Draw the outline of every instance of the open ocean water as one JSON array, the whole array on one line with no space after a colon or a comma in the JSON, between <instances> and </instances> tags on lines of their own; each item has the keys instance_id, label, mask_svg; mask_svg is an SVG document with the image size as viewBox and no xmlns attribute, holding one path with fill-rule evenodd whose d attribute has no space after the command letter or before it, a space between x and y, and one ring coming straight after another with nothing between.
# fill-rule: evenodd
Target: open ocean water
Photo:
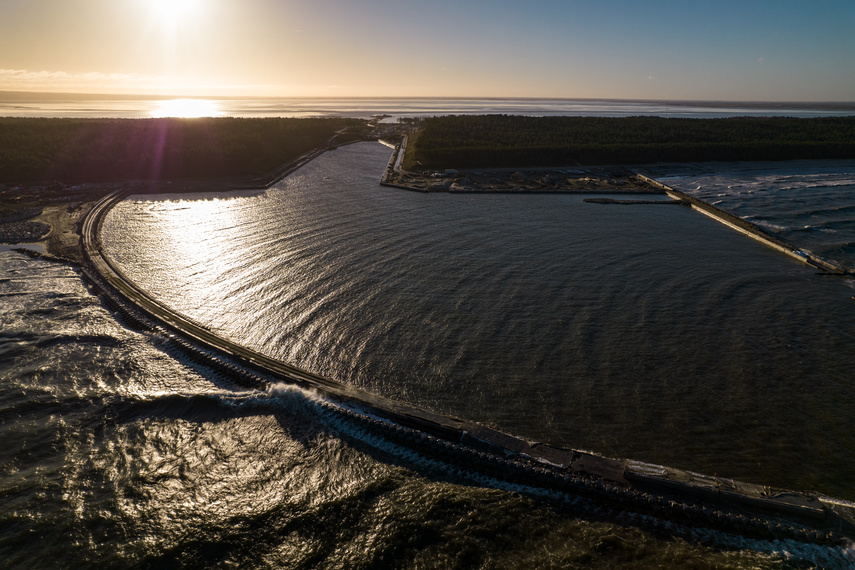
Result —
<instances>
[{"instance_id":1,"label":"open ocean water","mask_svg":"<svg viewBox=\"0 0 855 570\"><path fill-rule=\"evenodd\" d=\"M160 300L227 336L275 357L384 395L488 424L528 438L771 485L817 491L855 501L855 374L855 285L850 278L827 277L684 207L587 204L581 195L433 195L398 191L377 185L390 150L365 142L328 152L266 191L225 194L135 196L111 211L102 234L108 253L128 275ZM624 567L848 568L855 564L855 547L819 548L786 541L747 541L718 534L662 533L562 501L462 482L451 468L426 463L333 421L313 395L282 385L263 392L236 389L215 372L187 361L159 337L136 331L105 308L71 267L0 250L0 568L247 567L601 568ZM855 187L850 163L817 172L803 165L787 165L783 173L712 172L662 180L708 199L713 192L729 209L851 267L853 214L845 206ZM819 205L786 209L773 194L797 198L796 187L820 196ZM797 235L831 238L801 243ZM744 197L764 193L766 203Z\"/></svg>"},{"instance_id":2,"label":"open ocean water","mask_svg":"<svg viewBox=\"0 0 855 570\"><path fill-rule=\"evenodd\" d=\"M735 116L760 116L781 115L799 117L848 116L855 115L855 103L808 104L804 103L621 100L506 98L254 98L148 98L144 97L47 94L33 95L0 91L0 117L59 117L92 118L98 117L141 118L174 114L178 116L303 117L331 116L365 118L384 115L386 121L395 121L400 117L420 117L455 114L505 114L547 116L566 115L589 116L630 116L651 115L671 117L712 118Z\"/></svg>"}]
</instances>

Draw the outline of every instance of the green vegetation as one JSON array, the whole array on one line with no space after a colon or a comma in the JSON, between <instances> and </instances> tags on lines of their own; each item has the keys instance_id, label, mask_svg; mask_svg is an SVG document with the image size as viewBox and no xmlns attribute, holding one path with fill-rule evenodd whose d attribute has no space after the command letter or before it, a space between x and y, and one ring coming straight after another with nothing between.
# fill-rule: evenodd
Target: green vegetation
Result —
<instances>
[{"instance_id":1,"label":"green vegetation","mask_svg":"<svg viewBox=\"0 0 855 570\"><path fill-rule=\"evenodd\" d=\"M805 119L782 117L745 117L718 119L692 119L649 117L603 118L593 117L531 117L497 115L493 116L454 116L425 119L405 158L404 169L483 168L538 166L563 166L575 164L642 164L660 162L730 161L855 158L855 117L838 117Z\"/></svg>"},{"instance_id":2,"label":"green vegetation","mask_svg":"<svg viewBox=\"0 0 855 570\"><path fill-rule=\"evenodd\" d=\"M260 175L324 143L341 128L362 126L364 121L353 119L220 118L198 119L67 119L1 118L0 123L0 182L9 183L39 182L57 180L64 182L100 182L136 179L202 179Z\"/></svg>"}]
</instances>

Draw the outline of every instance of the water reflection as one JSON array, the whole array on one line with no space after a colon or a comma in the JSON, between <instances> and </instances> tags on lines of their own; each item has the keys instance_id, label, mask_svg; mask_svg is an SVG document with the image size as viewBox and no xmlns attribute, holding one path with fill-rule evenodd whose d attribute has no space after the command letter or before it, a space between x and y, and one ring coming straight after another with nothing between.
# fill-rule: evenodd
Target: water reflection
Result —
<instances>
[{"instance_id":1,"label":"water reflection","mask_svg":"<svg viewBox=\"0 0 855 570\"><path fill-rule=\"evenodd\" d=\"M845 283L820 279L801 265L685 208L595 208L576 196L464 196L390 192L376 186L389 155L385 146L367 144L346 147L318 158L263 194L222 201L125 202L109 212L103 230L105 249L130 279L168 305L231 339L268 355L379 394L490 425L530 438L777 486L816 490L848 498L855 496L852 478L855 436L839 418L852 417L851 370L855 308Z\"/></svg>"},{"instance_id":2,"label":"water reflection","mask_svg":"<svg viewBox=\"0 0 855 570\"><path fill-rule=\"evenodd\" d=\"M376 567L674 567L714 568L847 567L846 551L810 547L796 543L741 544L717 550L609 521L589 520L571 507L562 508L513 492L458 484L452 475L427 478L348 442L301 391L278 386L265 393L237 393L217 388L203 370L163 352L159 339L125 328L87 291L73 268L11 253L0 255L0 318L0 441L0 547L5 567ZM145 234L147 244L163 242L165 234ZM775 553L750 551L751 547L774 549Z\"/></svg>"},{"instance_id":3,"label":"water reflection","mask_svg":"<svg viewBox=\"0 0 855 570\"><path fill-rule=\"evenodd\" d=\"M218 117L224 114L218 101L209 99L171 99L157 102L155 107L151 112L151 116L157 118L169 117L182 118Z\"/></svg>"},{"instance_id":4,"label":"water reflection","mask_svg":"<svg viewBox=\"0 0 855 570\"><path fill-rule=\"evenodd\" d=\"M217 239L217 226L212 226L207 222L212 219L219 220L219 228L239 226L246 221L239 219L239 210L231 207L231 200L217 198L199 200L180 200L176 202L159 202L153 205L149 213L159 221L150 228L160 234L157 240L165 250L159 251L186 270L190 278L173 284L180 296L203 313L221 312L212 301L216 296L216 290L222 288L230 267L238 261L225 255Z\"/></svg>"}]
</instances>

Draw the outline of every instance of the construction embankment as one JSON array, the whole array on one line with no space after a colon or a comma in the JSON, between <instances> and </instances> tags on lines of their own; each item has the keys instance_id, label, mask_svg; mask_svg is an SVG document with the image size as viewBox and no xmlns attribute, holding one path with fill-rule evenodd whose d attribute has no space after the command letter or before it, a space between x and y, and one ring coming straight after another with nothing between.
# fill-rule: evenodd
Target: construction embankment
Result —
<instances>
[{"instance_id":1,"label":"construction embankment","mask_svg":"<svg viewBox=\"0 0 855 570\"><path fill-rule=\"evenodd\" d=\"M788 539L809 543L843 545L855 538L855 504L813 493L789 491L632 460L610 458L589 452L528 441L469 421L437 413L378 396L266 356L215 335L203 325L169 309L134 285L101 249L100 227L107 212L131 192L118 190L95 205L80 224L84 262L81 271L107 305L131 325L163 338L164 346L246 388L264 390L276 383L286 383L322 396L317 405L334 430L357 443L383 449L391 446L410 450L428 461L416 462L423 470L428 463L442 475L465 483L505 487L569 503L595 516L629 515L630 524L653 527L674 534L693 536L693 529L714 529L724 533L766 540Z\"/></svg>"},{"instance_id":2,"label":"construction embankment","mask_svg":"<svg viewBox=\"0 0 855 570\"><path fill-rule=\"evenodd\" d=\"M849 273L846 269L833 262L821 258L807 251L795 247L767 233L754 224L727 212L699 199L677 190L637 172L637 176L652 185L662 189L669 196L690 206L699 212L725 225L791 257L830 274L845 275Z\"/></svg>"},{"instance_id":3,"label":"construction embankment","mask_svg":"<svg viewBox=\"0 0 855 570\"><path fill-rule=\"evenodd\" d=\"M426 192L427 190L410 186L394 183L389 181L390 177L394 174L398 175L402 173L401 167L404 157L408 140L408 135L404 134L401 143L393 144L380 141L380 142L394 149L380 179L380 185L404 190L419 192Z\"/></svg>"},{"instance_id":4,"label":"construction embankment","mask_svg":"<svg viewBox=\"0 0 855 570\"><path fill-rule=\"evenodd\" d=\"M635 176L646 184L661 191L680 203L687 205L701 213L723 224L799 261L832 275L850 275L852 271L834 262L820 257L811 252L796 247L769 234L756 225L716 207L704 201L672 188L636 171ZM389 182L390 177L407 172L400 170L406 150L407 136L405 135L401 143L396 145L386 144L394 149L379 183L383 186L419 192L428 192L432 190ZM635 200L610 201L600 198L585 201L598 203L649 204L654 202ZM627 193L618 188L604 192L600 189L596 193L611 193L620 194ZM583 191L573 190L567 192L578 193L586 193ZM481 191L481 193L497 193L489 191ZM523 192L530 194L535 192Z\"/></svg>"}]
</instances>

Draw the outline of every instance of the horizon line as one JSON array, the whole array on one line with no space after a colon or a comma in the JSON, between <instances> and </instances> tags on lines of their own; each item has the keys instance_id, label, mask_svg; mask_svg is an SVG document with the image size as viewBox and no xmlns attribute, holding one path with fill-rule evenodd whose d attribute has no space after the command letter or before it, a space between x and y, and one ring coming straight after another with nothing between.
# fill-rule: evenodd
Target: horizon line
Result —
<instances>
[{"instance_id":1,"label":"horizon line","mask_svg":"<svg viewBox=\"0 0 855 570\"><path fill-rule=\"evenodd\" d=\"M849 109L855 109L855 100L849 101L828 100L816 101L741 99L695 99L635 98L601 97L520 96L439 96L435 95L415 96L282 96L248 95L194 95L70 92L0 90L0 100L8 99L12 97L32 97L40 99L46 99L68 97L131 100L146 100L199 99L224 100L376 100L478 100L511 101L517 100L530 101L589 101L663 103L679 105L702 104L779 105L812 106L839 106Z\"/></svg>"}]
</instances>

